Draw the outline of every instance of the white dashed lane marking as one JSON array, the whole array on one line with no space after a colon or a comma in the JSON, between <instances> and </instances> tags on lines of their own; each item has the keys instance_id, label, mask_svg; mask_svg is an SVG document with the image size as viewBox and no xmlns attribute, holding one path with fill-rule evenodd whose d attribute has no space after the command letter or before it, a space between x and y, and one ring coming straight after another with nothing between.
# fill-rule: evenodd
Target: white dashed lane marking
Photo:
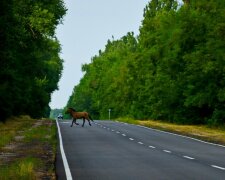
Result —
<instances>
[{"instance_id":1,"label":"white dashed lane marking","mask_svg":"<svg viewBox=\"0 0 225 180\"><path fill-rule=\"evenodd\" d=\"M167 153L171 153L171 151L167 150L162 150Z\"/></svg>"},{"instance_id":2,"label":"white dashed lane marking","mask_svg":"<svg viewBox=\"0 0 225 180\"><path fill-rule=\"evenodd\" d=\"M187 159L194 160L195 158L187 156L182 156Z\"/></svg>"},{"instance_id":3,"label":"white dashed lane marking","mask_svg":"<svg viewBox=\"0 0 225 180\"><path fill-rule=\"evenodd\" d=\"M100 124L96 123L94 123L101 127L110 131L111 130L113 132L117 132L115 133L119 134L122 132L118 131L117 131L113 129L108 128ZM220 166L215 165L211 165L211 167L221 170L225 171L225 168ZM188 156L184 155L183 158L191 160L195 160L195 158ZM167 150L162 150L163 152L171 154L169 153L173 153L171 151ZM148 147L152 149L156 149L156 147L154 146L149 145ZM137 141L138 144L143 145L144 143L139 141L138 143ZM129 138L129 140L134 141L134 140L133 138ZM126 134L120 134L125 137L126 137ZM63 123L68 123L66 122L60 122ZM123 123L127 125L129 124L125 123Z\"/></svg>"}]
</instances>

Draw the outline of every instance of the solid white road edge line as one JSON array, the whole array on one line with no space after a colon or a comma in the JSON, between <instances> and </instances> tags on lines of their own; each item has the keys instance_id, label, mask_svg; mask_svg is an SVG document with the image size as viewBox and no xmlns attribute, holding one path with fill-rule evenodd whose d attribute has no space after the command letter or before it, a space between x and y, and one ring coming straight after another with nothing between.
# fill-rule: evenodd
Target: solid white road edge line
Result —
<instances>
[{"instance_id":1,"label":"solid white road edge line","mask_svg":"<svg viewBox=\"0 0 225 180\"><path fill-rule=\"evenodd\" d=\"M59 138L60 144L60 149L62 157L64 167L66 175L67 180L71 180L73 179L71 173L67 160L64 150L63 145L61 133L60 129L57 118L56 120L58 131Z\"/></svg>"}]
</instances>

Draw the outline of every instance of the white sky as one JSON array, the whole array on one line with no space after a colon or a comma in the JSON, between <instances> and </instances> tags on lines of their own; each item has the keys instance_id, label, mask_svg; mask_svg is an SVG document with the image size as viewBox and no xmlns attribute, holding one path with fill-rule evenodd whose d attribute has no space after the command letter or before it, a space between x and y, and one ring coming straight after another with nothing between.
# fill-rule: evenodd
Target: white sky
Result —
<instances>
[{"instance_id":1,"label":"white sky","mask_svg":"<svg viewBox=\"0 0 225 180\"><path fill-rule=\"evenodd\" d=\"M62 46L62 50L61 57L64 61L63 67L64 65L63 73L58 85L59 89L52 94L52 99L50 106L52 109L65 107L69 98L72 94L74 86L79 84L79 82L83 75L81 68L82 64L89 63L91 62L91 57L98 54L99 49L104 49L108 39L112 39L114 35L114 39L118 39L132 31L137 35L139 34L139 28L143 19L143 11L149 0L65 0L65 4L68 10L62 25L59 25L57 29L57 36Z\"/></svg>"}]
</instances>

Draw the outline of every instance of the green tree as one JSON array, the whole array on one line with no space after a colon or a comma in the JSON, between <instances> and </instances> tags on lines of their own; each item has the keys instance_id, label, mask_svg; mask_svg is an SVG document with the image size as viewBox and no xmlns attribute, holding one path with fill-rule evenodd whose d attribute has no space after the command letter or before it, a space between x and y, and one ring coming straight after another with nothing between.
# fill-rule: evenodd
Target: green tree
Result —
<instances>
[{"instance_id":1,"label":"green tree","mask_svg":"<svg viewBox=\"0 0 225 180\"><path fill-rule=\"evenodd\" d=\"M34 117L42 117L49 113L50 109L48 105L51 93L57 88L57 83L60 77L62 69L62 60L59 58L60 46L55 37L55 28L60 23L62 18L66 11L63 2L60 0L55 0L43 1L39 0L35 1L29 0L23 0L19 1L13 0L7 1L3 0L1 3L1 15L0 19L1 29L0 27L1 35L1 47L0 51L1 65L0 77L1 81L0 90L0 103L2 119L3 120L12 115L28 114Z\"/></svg>"},{"instance_id":2,"label":"green tree","mask_svg":"<svg viewBox=\"0 0 225 180\"><path fill-rule=\"evenodd\" d=\"M76 87L68 102L67 106L72 106L90 111L98 118L108 118L108 109L112 108L114 117L119 117L126 116L138 119L159 119L173 122L189 124L220 124L225 122L224 99L225 101L225 79L224 75L225 51L225 36L224 38L225 26L224 22L225 16L225 5L224 1L216 0L186 0L183 5L179 6L176 0L151 0L144 10L144 17L140 30L140 34L136 39L131 32L119 40L108 40L104 51L99 51L99 54L93 57L91 63L83 65L84 76Z\"/></svg>"}]
</instances>

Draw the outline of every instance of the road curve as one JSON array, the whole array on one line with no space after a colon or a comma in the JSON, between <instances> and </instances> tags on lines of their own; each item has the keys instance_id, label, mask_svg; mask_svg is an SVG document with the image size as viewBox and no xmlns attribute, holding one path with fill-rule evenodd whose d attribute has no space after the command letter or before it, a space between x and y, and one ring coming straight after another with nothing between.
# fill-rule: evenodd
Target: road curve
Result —
<instances>
[{"instance_id":1,"label":"road curve","mask_svg":"<svg viewBox=\"0 0 225 180\"><path fill-rule=\"evenodd\" d=\"M156 130L128 124L110 121L95 121L90 127L87 122L83 128L81 126L81 120L79 126L70 127L71 121L59 121L64 149L65 153L73 179L80 180L133 180L166 179L170 180L193 179L200 180L198 179L210 180L214 179L219 180L225 179L225 147L202 142L192 139ZM56 168L58 179L66 179L61 157L59 149L58 148Z\"/></svg>"}]
</instances>

